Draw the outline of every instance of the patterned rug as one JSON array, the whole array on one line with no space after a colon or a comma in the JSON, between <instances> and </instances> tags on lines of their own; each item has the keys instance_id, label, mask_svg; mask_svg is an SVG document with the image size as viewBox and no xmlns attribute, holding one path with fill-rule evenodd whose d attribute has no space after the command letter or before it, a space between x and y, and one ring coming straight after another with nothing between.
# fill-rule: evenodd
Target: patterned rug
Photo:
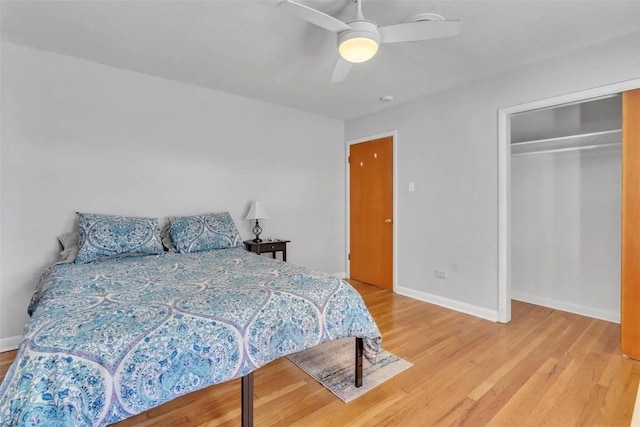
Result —
<instances>
[{"instance_id":1,"label":"patterned rug","mask_svg":"<svg viewBox=\"0 0 640 427\"><path fill-rule=\"evenodd\" d=\"M359 388L355 387L354 380L355 338L346 338L328 342L307 350L287 356L287 358L346 403L360 396L401 372L412 366L412 363L384 350L378 352L377 363L373 366L363 357L363 385Z\"/></svg>"}]
</instances>

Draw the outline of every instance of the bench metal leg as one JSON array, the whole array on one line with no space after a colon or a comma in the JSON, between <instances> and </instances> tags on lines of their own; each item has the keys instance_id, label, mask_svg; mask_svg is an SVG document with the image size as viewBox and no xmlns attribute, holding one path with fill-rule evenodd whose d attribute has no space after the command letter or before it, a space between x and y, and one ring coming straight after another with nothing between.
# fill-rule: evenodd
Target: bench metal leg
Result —
<instances>
[{"instance_id":1,"label":"bench metal leg","mask_svg":"<svg viewBox=\"0 0 640 427\"><path fill-rule=\"evenodd\" d=\"M361 387L363 383L363 338L358 338L357 336L356 340L355 353L355 387Z\"/></svg>"},{"instance_id":2,"label":"bench metal leg","mask_svg":"<svg viewBox=\"0 0 640 427\"><path fill-rule=\"evenodd\" d=\"M241 423L242 427L253 427L253 373L249 373L241 378ZM357 336L355 344L355 387L361 387L363 383L363 338L358 338Z\"/></svg>"},{"instance_id":3,"label":"bench metal leg","mask_svg":"<svg viewBox=\"0 0 640 427\"><path fill-rule=\"evenodd\" d=\"M241 423L242 427L253 427L253 372L246 375L241 378Z\"/></svg>"}]
</instances>

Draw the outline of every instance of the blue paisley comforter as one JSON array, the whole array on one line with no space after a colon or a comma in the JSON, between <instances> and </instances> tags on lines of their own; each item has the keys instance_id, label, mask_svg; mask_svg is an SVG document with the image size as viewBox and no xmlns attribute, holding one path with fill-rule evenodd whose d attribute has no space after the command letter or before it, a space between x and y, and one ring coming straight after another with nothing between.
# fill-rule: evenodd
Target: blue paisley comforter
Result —
<instances>
[{"instance_id":1,"label":"blue paisley comforter","mask_svg":"<svg viewBox=\"0 0 640 427\"><path fill-rule=\"evenodd\" d=\"M192 254L168 254L114 259L82 265L56 264L44 274L29 306L30 320L16 358L0 388L0 425L32 426L105 425L144 411L184 394L245 375L273 360L329 340L350 336L365 337L365 357L373 361L381 343L380 332L358 293L350 285L332 277L235 248Z\"/></svg>"}]
</instances>

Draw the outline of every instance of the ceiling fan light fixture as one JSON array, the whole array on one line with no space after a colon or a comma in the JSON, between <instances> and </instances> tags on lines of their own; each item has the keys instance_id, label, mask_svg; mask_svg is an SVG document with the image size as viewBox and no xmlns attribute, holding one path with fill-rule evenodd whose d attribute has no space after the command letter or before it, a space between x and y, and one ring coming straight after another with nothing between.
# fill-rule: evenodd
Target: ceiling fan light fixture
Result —
<instances>
[{"instance_id":1,"label":"ceiling fan light fixture","mask_svg":"<svg viewBox=\"0 0 640 427\"><path fill-rule=\"evenodd\" d=\"M365 19L362 10L362 0L354 0L357 9L354 18L349 22L345 22L318 10L304 5L292 0L282 0L277 3L279 8L301 19L337 35L337 45L340 56L336 63L331 79L335 83L343 81L354 64L366 62L375 56L381 43L415 42L425 40L454 36L460 33L461 21L447 21L440 15L432 13L421 13L410 17L398 24L379 27L376 23Z\"/></svg>"},{"instance_id":2,"label":"ceiling fan light fixture","mask_svg":"<svg viewBox=\"0 0 640 427\"><path fill-rule=\"evenodd\" d=\"M362 37L357 37L344 40L339 47L339 54L346 60L353 63L361 63L370 60L378 51L378 45L373 39Z\"/></svg>"},{"instance_id":3,"label":"ceiling fan light fixture","mask_svg":"<svg viewBox=\"0 0 640 427\"><path fill-rule=\"evenodd\" d=\"M341 57L347 61L354 63L360 63L368 61L375 56L378 50L380 42L380 34L375 23L367 21L355 21L347 24L354 29L342 32L338 36L338 49Z\"/></svg>"}]
</instances>

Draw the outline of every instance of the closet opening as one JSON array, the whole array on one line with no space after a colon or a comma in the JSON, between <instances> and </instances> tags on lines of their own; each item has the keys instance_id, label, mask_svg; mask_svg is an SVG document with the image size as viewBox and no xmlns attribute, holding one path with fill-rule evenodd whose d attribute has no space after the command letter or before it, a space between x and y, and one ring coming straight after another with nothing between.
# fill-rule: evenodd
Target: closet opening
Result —
<instances>
[{"instance_id":1,"label":"closet opening","mask_svg":"<svg viewBox=\"0 0 640 427\"><path fill-rule=\"evenodd\" d=\"M511 299L620 323L621 229L622 96L618 93L593 98L514 113L508 116L510 178L508 183L509 189L510 283Z\"/></svg>"}]
</instances>

